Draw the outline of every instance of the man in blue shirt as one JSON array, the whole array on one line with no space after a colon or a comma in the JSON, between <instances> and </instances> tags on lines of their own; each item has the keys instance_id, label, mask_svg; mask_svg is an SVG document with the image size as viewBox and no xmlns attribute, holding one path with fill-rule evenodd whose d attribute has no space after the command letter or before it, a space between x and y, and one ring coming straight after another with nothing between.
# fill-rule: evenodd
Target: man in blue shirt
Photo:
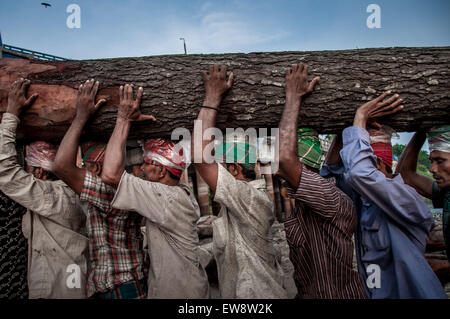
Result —
<instances>
[{"instance_id":1,"label":"man in blue shirt","mask_svg":"<svg viewBox=\"0 0 450 319\"><path fill-rule=\"evenodd\" d=\"M338 175L338 184L354 200L358 216L358 225L355 236L358 270L365 284L367 294L371 299L388 298L447 298L443 288L424 257L426 243L433 221L431 212L415 190L404 183L400 175L393 176L386 159L374 156L366 123L372 119L394 113L402 109L401 101L397 94L384 101L391 92L387 92L363 105L357 110L352 127L348 127L343 131L342 138L343 147L340 153L343 165L339 163L338 142L334 142L326 164L322 169L322 175ZM376 122L372 123L380 130L381 126Z\"/></svg>"}]
</instances>

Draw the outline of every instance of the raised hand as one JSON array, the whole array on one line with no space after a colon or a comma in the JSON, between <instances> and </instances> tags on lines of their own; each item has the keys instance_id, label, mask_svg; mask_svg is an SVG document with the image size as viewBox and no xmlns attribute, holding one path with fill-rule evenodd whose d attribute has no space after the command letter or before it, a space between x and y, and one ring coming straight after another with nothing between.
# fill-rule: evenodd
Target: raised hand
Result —
<instances>
[{"instance_id":1,"label":"raised hand","mask_svg":"<svg viewBox=\"0 0 450 319\"><path fill-rule=\"evenodd\" d=\"M95 105L95 100L97 93L99 85L98 81L94 82L92 78L91 80L87 80L84 84L81 84L79 88L76 102L77 118L81 119L86 120L96 112L106 101L105 99L100 99Z\"/></svg>"},{"instance_id":2,"label":"raised hand","mask_svg":"<svg viewBox=\"0 0 450 319\"><path fill-rule=\"evenodd\" d=\"M226 77L226 67L224 66L219 67L217 64L209 67L209 72L202 71L204 81L206 94L204 106L205 105L217 108L220 104L225 93L231 88L233 79L233 73L231 72L227 82Z\"/></svg>"},{"instance_id":3,"label":"raised hand","mask_svg":"<svg viewBox=\"0 0 450 319\"><path fill-rule=\"evenodd\" d=\"M26 97L28 89L30 85L30 80L26 79L21 78L21 79L14 82L11 86L8 96L8 101L7 112L15 115L18 117L25 109L29 107L34 103L38 96L37 92L27 99Z\"/></svg>"},{"instance_id":4,"label":"raised hand","mask_svg":"<svg viewBox=\"0 0 450 319\"><path fill-rule=\"evenodd\" d=\"M285 92L286 90L286 99L291 99L300 100L302 96L306 95L312 92L317 82L319 81L320 77L315 77L309 84L307 80L308 74L308 66L301 63L298 64L293 64L291 68L287 68Z\"/></svg>"},{"instance_id":5,"label":"raised hand","mask_svg":"<svg viewBox=\"0 0 450 319\"><path fill-rule=\"evenodd\" d=\"M120 104L118 110L118 117L128 121L144 121L149 120L156 121L155 117L151 115L145 115L141 113L140 109L140 105L143 93L143 88L139 87L137 95L136 100L133 99L133 86L128 84L124 86L120 86L119 90L120 100Z\"/></svg>"},{"instance_id":6,"label":"raised hand","mask_svg":"<svg viewBox=\"0 0 450 319\"><path fill-rule=\"evenodd\" d=\"M355 115L354 122L354 126L361 126L365 129L368 121L372 126L379 127L380 125L374 121L375 119L381 117L398 112L404 108L404 105L401 105L404 99L400 99L398 93L389 98L385 100L388 95L392 94L391 91L387 91L376 98L366 103L359 107Z\"/></svg>"}]
</instances>

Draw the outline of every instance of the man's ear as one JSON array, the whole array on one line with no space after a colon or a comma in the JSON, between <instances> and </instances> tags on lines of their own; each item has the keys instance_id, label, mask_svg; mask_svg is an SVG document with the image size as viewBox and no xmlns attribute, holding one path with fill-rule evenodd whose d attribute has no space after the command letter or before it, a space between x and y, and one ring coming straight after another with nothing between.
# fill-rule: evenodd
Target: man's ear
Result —
<instances>
[{"instance_id":1,"label":"man's ear","mask_svg":"<svg viewBox=\"0 0 450 319\"><path fill-rule=\"evenodd\" d=\"M96 162L95 165L94 174L98 176L100 176L101 175L102 167L100 163Z\"/></svg>"},{"instance_id":2,"label":"man's ear","mask_svg":"<svg viewBox=\"0 0 450 319\"><path fill-rule=\"evenodd\" d=\"M387 177L389 177L389 166L386 165L381 159L377 157L377 169L382 172Z\"/></svg>"},{"instance_id":3,"label":"man's ear","mask_svg":"<svg viewBox=\"0 0 450 319\"><path fill-rule=\"evenodd\" d=\"M168 174L168 171L166 167L164 166L158 166L160 170L159 176L161 180L163 178Z\"/></svg>"},{"instance_id":4,"label":"man's ear","mask_svg":"<svg viewBox=\"0 0 450 319\"><path fill-rule=\"evenodd\" d=\"M377 169L382 171L383 169L383 164L384 164L382 160L378 157L377 158Z\"/></svg>"},{"instance_id":5,"label":"man's ear","mask_svg":"<svg viewBox=\"0 0 450 319\"><path fill-rule=\"evenodd\" d=\"M42 168L41 167L38 167L34 168L33 175L36 177L34 178L41 179L42 177L44 172Z\"/></svg>"},{"instance_id":6,"label":"man's ear","mask_svg":"<svg viewBox=\"0 0 450 319\"><path fill-rule=\"evenodd\" d=\"M227 165L227 169L230 173L231 175L235 177L238 176L240 171L239 170L239 165L235 163L232 163Z\"/></svg>"}]
</instances>

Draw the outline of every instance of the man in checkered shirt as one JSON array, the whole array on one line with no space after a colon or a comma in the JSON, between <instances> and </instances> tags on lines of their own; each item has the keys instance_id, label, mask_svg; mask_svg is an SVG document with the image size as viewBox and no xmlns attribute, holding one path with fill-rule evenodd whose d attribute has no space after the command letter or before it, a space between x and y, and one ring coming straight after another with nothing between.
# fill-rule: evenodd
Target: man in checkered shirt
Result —
<instances>
[{"instance_id":1,"label":"man in checkered shirt","mask_svg":"<svg viewBox=\"0 0 450 319\"><path fill-rule=\"evenodd\" d=\"M90 116L103 104L105 100L100 100L95 105L95 99L99 83L91 80L80 86L77 102L77 114L63 140L61 144L55 160L55 173L73 189L87 205L87 230L89 241L90 261L89 259L87 286L87 296L92 298L109 299L145 299L147 294L146 268L144 262L143 238L140 229L142 217L136 213L112 208L110 203L115 194L114 188L102 182L100 176L104 157L105 145L96 143L86 143L82 145L83 160L84 168L77 167L76 162L79 139L83 128Z\"/></svg>"}]
</instances>

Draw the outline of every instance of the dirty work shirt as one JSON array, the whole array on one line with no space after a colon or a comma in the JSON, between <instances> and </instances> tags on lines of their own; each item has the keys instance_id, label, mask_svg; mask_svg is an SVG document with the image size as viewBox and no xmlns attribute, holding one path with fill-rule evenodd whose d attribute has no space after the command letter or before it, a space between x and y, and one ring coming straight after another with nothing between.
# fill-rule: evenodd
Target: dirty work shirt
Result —
<instances>
[{"instance_id":1,"label":"dirty work shirt","mask_svg":"<svg viewBox=\"0 0 450 319\"><path fill-rule=\"evenodd\" d=\"M26 172L17 162L15 143L17 126L20 120L14 114L4 113L2 122L0 126L0 190L16 202L28 209L28 211L22 220L22 230L28 241L28 276L29 298L86 298L86 283L88 244L88 239L85 234L85 216L81 209L78 196L62 181L43 181Z\"/></svg>"},{"instance_id":2,"label":"dirty work shirt","mask_svg":"<svg viewBox=\"0 0 450 319\"><path fill-rule=\"evenodd\" d=\"M357 200L358 225L355 235L358 269L366 288L368 296L373 299L386 298L447 298L442 286L424 256L426 243L434 220L432 215L427 206L413 188L405 184L400 174L388 179L382 172L377 170L376 158L370 145L369 134L365 129L357 126L347 127L343 132L343 148L340 153L345 168L344 179L358 195L359 199L351 196Z\"/></svg>"},{"instance_id":3,"label":"dirty work shirt","mask_svg":"<svg viewBox=\"0 0 450 319\"><path fill-rule=\"evenodd\" d=\"M218 269L219 287L222 298L247 298L252 299L287 298L287 293L283 285L283 271L276 259L276 254L274 248L271 227L274 221L273 203L266 191L264 179L248 182L236 180L222 165L218 164L218 174L217 185L214 200L222 205L218 220L213 221L213 251Z\"/></svg>"},{"instance_id":4,"label":"dirty work shirt","mask_svg":"<svg viewBox=\"0 0 450 319\"><path fill-rule=\"evenodd\" d=\"M146 228L150 265L148 276L148 298L176 298L180 299L209 298L209 286L206 273L200 263L198 250L199 244L196 223L200 216L199 208L194 196L186 185L170 186L161 183L146 181L124 172L111 205L115 208L137 212L146 218Z\"/></svg>"},{"instance_id":5,"label":"dirty work shirt","mask_svg":"<svg viewBox=\"0 0 450 319\"><path fill-rule=\"evenodd\" d=\"M286 237L290 247L290 256L295 268L295 278L300 298L341 299L365 299L366 297L362 281L358 273L352 269L353 253L353 246L352 237L357 224L356 212L352 200L336 186L335 177L324 178L303 165L300 182L296 190L288 187L288 197L295 199L295 208L292 212L290 217L285 220Z\"/></svg>"},{"instance_id":6,"label":"dirty work shirt","mask_svg":"<svg viewBox=\"0 0 450 319\"><path fill-rule=\"evenodd\" d=\"M432 193L433 206L436 208L443 208L442 218L443 226L443 230L444 240L446 251L447 257L450 263L450 188L440 189L435 181L433 184Z\"/></svg>"}]
</instances>

